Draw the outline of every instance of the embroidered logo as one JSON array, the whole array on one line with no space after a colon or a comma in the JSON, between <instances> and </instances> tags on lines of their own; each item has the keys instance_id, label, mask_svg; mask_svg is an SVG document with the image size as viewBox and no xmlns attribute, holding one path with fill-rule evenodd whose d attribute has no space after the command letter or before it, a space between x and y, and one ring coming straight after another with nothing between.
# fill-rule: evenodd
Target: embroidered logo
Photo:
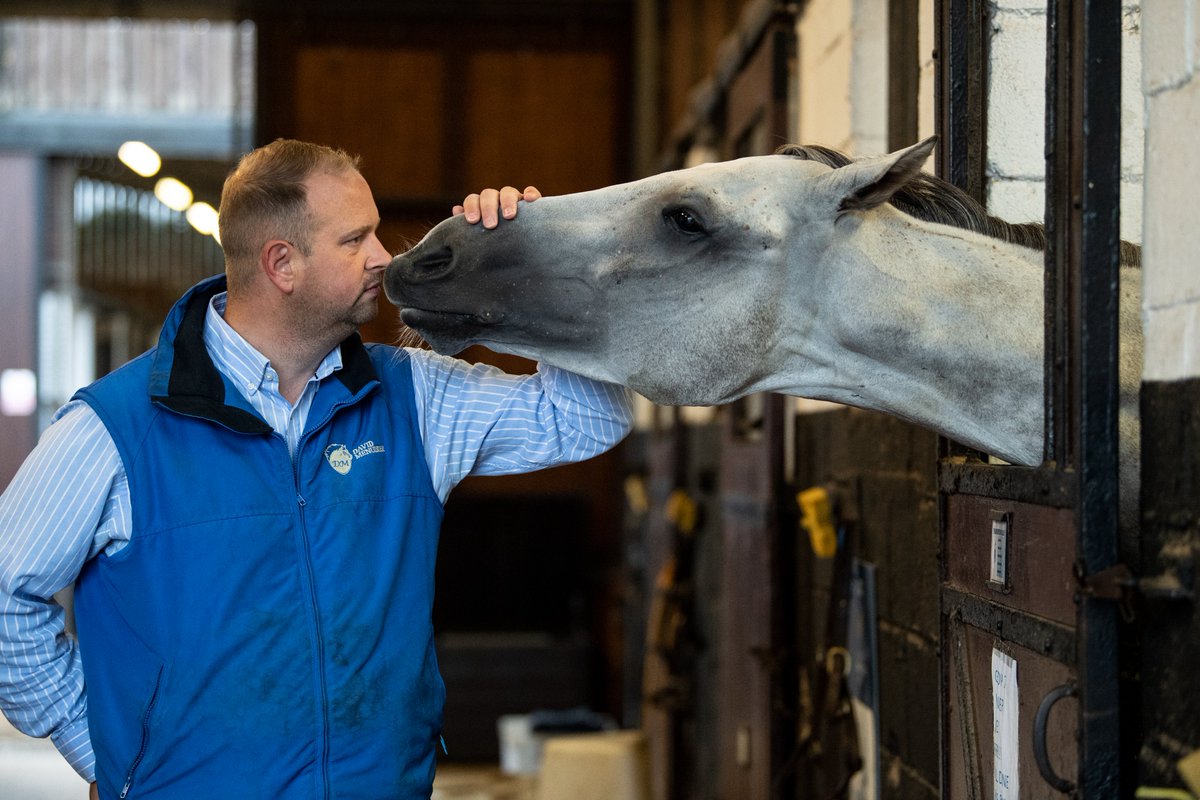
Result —
<instances>
[{"instance_id":1,"label":"embroidered logo","mask_svg":"<svg viewBox=\"0 0 1200 800\"><path fill-rule=\"evenodd\" d=\"M351 469L352 465L353 456L344 444L330 444L325 451L325 456L330 466L337 472L342 475L348 474Z\"/></svg>"},{"instance_id":2,"label":"embroidered logo","mask_svg":"<svg viewBox=\"0 0 1200 800\"><path fill-rule=\"evenodd\" d=\"M330 466L341 475L349 474L355 459L360 459L369 455L385 452L385 447L377 444L371 439L350 450L345 444L338 443L330 444L324 452L325 457Z\"/></svg>"}]
</instances>

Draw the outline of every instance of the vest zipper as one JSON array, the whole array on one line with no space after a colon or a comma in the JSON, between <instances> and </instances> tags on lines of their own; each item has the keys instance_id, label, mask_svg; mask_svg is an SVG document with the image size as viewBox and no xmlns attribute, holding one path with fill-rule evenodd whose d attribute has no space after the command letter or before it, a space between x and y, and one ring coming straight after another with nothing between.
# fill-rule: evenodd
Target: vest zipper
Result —
<instances>
[{"instance_id":1,"label":"vest zipper","mask_svg":"<svg viewBox=\"0 0 1200 800\"><path fill-rule=\"evenodd\" d=\"M299 462L306 436L302 435L297 443L296 452L292 460L294 483L296 490L299 531L302 548L303 568L308 587L308 596L313 615L316 666L319 678L320 695L319 699L322 730L320 760L323 796L329 798L329 778L328 765L330 726L328 712L328 694L325 668L324 641L321 623L320 612L317 601L316 582L311 560L311 547L304 513L307 502L301 490Z\"/></svg>"},{"instance_id":2,"label":"vest zipper","mask_svg":"<svg viewBox=\"0 0 1200 800\"><path fill-rule=\"evenodd\" d=\"M329 746L330 728L323 637L319 609L317 605L316 582L311 560L311 551L304 511L307 503L301 488L300 471L300 458L307 440L330 421L339 409L361 399L362 391L351 400L333 404L319 423L313 426L310 419L297 441L295 453L289 454L292 468L297 500L297 511L301 541L303 548L303 566L308 585L309 600L312 608L314 624L314 635L320 691L320 704L323 740L320 761L323 796L329 798L330 785L329 774Z\"/></svg>"},{"instance_id":3,"label":"vest zipper","mask_svg":"<svg viewBox=\"0 0 1200 800\"><path fill-rule=\"evenodd\" d=\"M127 773L124 785L119 795L119 800L124 800L127 796L132 785L135 773L143 758L148 747L148 741L150 732L149 717L155 705L161 681L162 670L160 669L156 678L153 690L141 720L142 726L142 738L140 747Z\"/></svg>"}]
</instances>

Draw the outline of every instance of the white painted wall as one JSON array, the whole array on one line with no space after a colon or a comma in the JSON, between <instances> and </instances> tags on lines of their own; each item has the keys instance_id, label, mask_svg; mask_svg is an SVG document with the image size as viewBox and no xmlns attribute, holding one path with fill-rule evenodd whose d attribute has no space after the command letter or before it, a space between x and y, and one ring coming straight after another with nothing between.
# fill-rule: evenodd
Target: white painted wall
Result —
<instances>
[{"instance_id":1,"label":"white painted wall","mask_svg":"<svg viewBox=\"0 0 1200 800\"><path fill-rule=\"evenodd\" d=\"M1195 187L1200 184L1200 143L1196 142L1200 124L1200 0L1155 0L1147 3L1143 12L1144 34L1142 44L1146 121L1144 308L1146 327L1146 354L1144 379L1162 381L1200 377L1200 220L1195 209Z\"/></svg>"},{"instance_id":2,"label":"white painted wall","mask_svg":"<svg viewBox=\"0 0 1200 800\"><path fill-rule=\"evenodd\" d=\"M936 22L934 0L921 0L919 7L918 57L919 63L918 110L918 139L922 140L937 132L937 121L935 116L937 63L934 58L936 33ZM932 156L926 167L927 171L934 171Z\"/></svg>"},{"instance_id":3,"label":"white painted wall","mask_svg":"<svg viewBox=\"0 0 1200 800\"><path fill-rule=\"evenodd\" d=\"M988 86L987 179L987 201L990 212L1012 222L1044 221L1045 68L1047 11L1045 0L1002 0L993 5L990 69ZM1143 98L1141 88L1141 12L1137 3L1125 2L1123 13L1122 68L1121 237L1138 243L1142 240L1143 174Z\"/></svg>"},{"instance_id":4,"label":"white painted wall","mask_svg":"<svg viewBox=\"0 0 1200 800\"><path fill-rule=\"evenodd\" d=\"M797 23L798 46L799 116L797 127L799 143L826 145L854 155L875 155L885 152L887 139L887 0L811 0Z\"/></svg>"},{"instance_id":5,"label":"white painted wall","mask_svg":"<svg viewBox=\"0 0 1200 800\"><path fill-rule=\"evenodd\" d=\"M994 5L987 93L987 201L990 212L1013 222L1044 221L1044 169L1046 3L1005 0Z\"/></svg>"}]
</instances>

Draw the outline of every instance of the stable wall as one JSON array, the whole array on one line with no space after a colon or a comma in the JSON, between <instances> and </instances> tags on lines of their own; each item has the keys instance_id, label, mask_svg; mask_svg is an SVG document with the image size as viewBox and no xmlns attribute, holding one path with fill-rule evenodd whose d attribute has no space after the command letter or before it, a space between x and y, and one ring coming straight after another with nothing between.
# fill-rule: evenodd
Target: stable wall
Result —
<instances>
[{"instance_id":1,"label":"stable wall","mask_svg":"<svg viewBox=\"0 0 1200 800\"><path fill-rule=\"evenodd\" d=\"M990 213L1013 222L1044 222L1045 211L1045 79L1047 7L1045 0L1003 0L994 4L990 21L989 60L987 85L986 158L987 204ZM1142 242L1143 117L1141 29L1141 9L1137 3L1124 2L1122 17L1121 154L1121 237L1127 241Z\"/></svg>"},{"instance_id":2,"label":"stable wall","mask_svg":"<svg viewBox=\"0 0 1200 800\"><path fill-rule=\"evenodd\" d=\"M1141 575L1146 576L1173 575L1194 579L1200 555L1200 377L1200 235L1191 194L1200 177L1195 133L1200 123L1200 4L1194 0L1158 0L1143 7L1143 40L1146 141L1146 199L1143 308L1146 325L1146 355L1142 396L1143 505ZM1176 764L1181 758L1200 749L1200 699L1195 665L1200 662L1200 616L1194 596L1190 601L1146 598L1141 609L1142 747L1138 755L1141 784L1183 787Z\"/></svg>"},{"instance_id":3,"label":"stable wall","mask_svg":"<svg viewBox=\"0 0 1200 800\"><path fill-rule=\"evenodd\" d=\"M797 23L798 49L797 75L799 96L798 130L800 143L825 145L858 156L879 154L887 151L887 42L888 0L814 0L806 6Z\"/></svg>"}]
</instances>

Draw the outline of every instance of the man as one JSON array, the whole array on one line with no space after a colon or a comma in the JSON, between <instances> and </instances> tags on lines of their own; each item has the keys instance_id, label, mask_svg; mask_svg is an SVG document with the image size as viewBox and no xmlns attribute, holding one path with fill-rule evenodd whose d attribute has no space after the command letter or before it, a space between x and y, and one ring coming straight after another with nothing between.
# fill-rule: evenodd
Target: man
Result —
<instances>
[{"instance_id":1,"label":"man","mask_svg":"<svg viewBox=\"0 0 1200 800\"><path fill-rule=\"evenodd\" d=\"M100 798L428 798L445 694L433 650L432 585L442 502L465 475L521 472L597 455L627 434L631 417L625 390L548 368L520 378L422 351L362 344L355 330L373 316L388 255L376 236L379 213L355 160L338 150L282 139L245 156L224 185L219 219L227 273L193 287L169 313L158 347L83 390L61 411L0 500L0 706L17 728L50 738ZM464 214L489 226L516 212L516 190L468 197ZM78 646L66 636L53 593L74 584Z\"/></svg>"}]
</instances>

